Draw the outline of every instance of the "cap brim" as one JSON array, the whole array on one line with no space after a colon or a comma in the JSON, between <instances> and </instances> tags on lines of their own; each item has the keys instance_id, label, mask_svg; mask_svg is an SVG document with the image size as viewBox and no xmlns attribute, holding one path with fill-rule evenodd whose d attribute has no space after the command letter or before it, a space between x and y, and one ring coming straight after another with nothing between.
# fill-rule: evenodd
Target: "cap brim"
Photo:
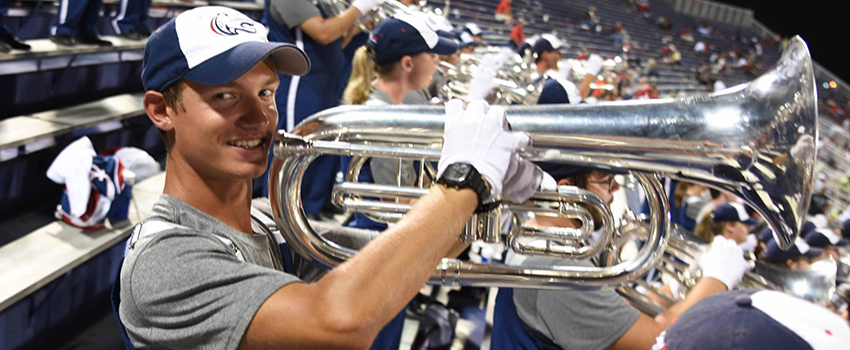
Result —
<instances>
[{"instance_id":1,"label":"cap brim","mask_svg":"<svg viewBox=\"0 0 850 350\"><path fill-rule=\"evenodd\" d=\"M817 258L818 257L822 255L823 251L821 248L811 247L810 248L805 254L803 254L806 258L811 259Z\"/></svg>"},{"instance_id":2,"label":"cap brim","mask_svg":"<svg viewBox=\"0 0 850 350\"><path fill-rule=\"evenodd\" d=\"M229 83L243 75L267 57L272 56L275 63L276 70L281 73L293 75L304 75L310 70L310 63L305 52L293 45L284 43L254 42L246 42L205 61L192 69L185 74L184 78L199 83L212 86L217 86Z\"/></svg>"},{"instance_id":3,"label":"cap brim","mask_svg":"<svg viewBox=\"0 0 850 350\"><path fill-rule=\"evenodd\" d=\"M850 241L849 241L846 239L841 239L835 244L833 245L841 247L847 247L849 244L850 246Z\"/></svg>"},{"instance_id":4,"label":"cap brim","mask_svg":"<svg viewBox=\"0 0 850 350\"><path fill-rule=\"evenodd\" d=\"M480 42L476 41L472 41L470 42L465 42L460 44L459 47L462 48L463 48L475 45L476 46L480 44Z\"/></svg>"},{"instance_id":5,"label":"cap brim","mask_svg":"<svg viewBox=\"0 0 850 350\"><path fill-rule=\"evenodd\" d=\"M742 221L744 223L750 226L754 226L758 224L758 221L754 219L750 218L750 219Z\"/></svg>"},{"instance_id":6,"label":"cap brim","mask_svg":"<svg viewBox=\"0 0 850 350\"><path fill-rule=\"evenodd\" d=\"M430 52L442 55L447 55L455 53L458 49L458 44L453 40L448 39L440 37L437 43L434 48L430 49L429 52Z\"/></svg>"}]
</instances>

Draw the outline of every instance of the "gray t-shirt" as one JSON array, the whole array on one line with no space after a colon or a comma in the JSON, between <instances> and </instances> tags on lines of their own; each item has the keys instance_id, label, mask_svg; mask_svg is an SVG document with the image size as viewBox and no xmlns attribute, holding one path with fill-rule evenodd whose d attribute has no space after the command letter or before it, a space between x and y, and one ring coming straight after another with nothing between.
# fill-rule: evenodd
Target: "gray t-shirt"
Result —
<instances>
[{"instance_id":1,"label":"gray t-shirt","mask_svg":"<svg viewBox=\"0 0 850 350\"><path fill-rule=\"evenodd\" d=\"M385 158L375 157L370 159L370 166L373 179L376 184L389 185L396 185L398 179L399 169L398 158ZM413 160L402 160L401 169L401 184L405 186L412 186L416 183L417 176ZM392 103L388 95L382 91L373 86L369 96L365 104L372 106L391 105ZM405 98L402 104L422 104L420 103L411 103L405 102L409 98L416 99L410 95L419 94L417 91L411 91Z\"/></svg>"},{"instance_id":2,"label":"gray t-shirt","mask_svg":"<svg viewBox=\"0 0 850 350\"><path fill-rule=\"evenodd\" d=\"M120 317L135 347L142 349L236 349L255 313L270 295L282 287L300 279L280 271L273 249L278 249L273 240L265 234L248 234L239 232L212 217L173 197L164 194L154 206L148 219L177 224L188 228L166 230L140 238L132 249L128 250L120 273L121 292ZM231 249L211 233L229 239L242 252L245 262L239 260Z\"/></svg>"},{"instance_id":3,"label":"gray t-shirt","mask_svg":"<svg viewBox=\"0 0 850 350\"><path fill-rule=\"evenodd\" d=\"M269 6L269 11L273 19L277 22L284 25L289 29L293 29L308 19L322 15L319 10L310 0L271 0Z\"/></svg>"},{"instance_id":4,"label":"gray t-shirt","mask_svg":"<svg viewBox=\"0 0 850 350\"><path fill-rule=\"evenodd\" d=\"M574 291L527 289L515 288L513 297L517 312L523 323L537 335L547 338L562 349L605 349L622 336L636 321L640 313L613 290L585 291ZM544 265L566 265L565 260L535 256L527 258L522 264L523 266ZM575 266L595 266L588 260L580 260L568 263Z\"/></svg>"}]
</instances>

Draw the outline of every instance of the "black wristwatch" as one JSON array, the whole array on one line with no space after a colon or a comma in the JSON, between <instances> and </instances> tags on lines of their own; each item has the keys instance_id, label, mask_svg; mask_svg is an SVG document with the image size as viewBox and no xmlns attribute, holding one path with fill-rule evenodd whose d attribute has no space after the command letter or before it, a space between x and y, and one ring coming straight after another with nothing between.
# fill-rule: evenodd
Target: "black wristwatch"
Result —
<instances>
[{"instance_id":1,"label":"black wristwatch","mask_svg":"<svg viewBox=\"0 0 850 350\"><path fill-rule=\"evenodd\" d=\"M483 204L483 201L489 196L489 190L485 180L477 170L471 165L467 163L455 163L448 166L441 176L437 181L437 183L450 187L461 189L469 188L474 190L478 196L479 205L476 212L482 212L491 210L497 206L498 202Z\"/></svg>"}]
</instances>

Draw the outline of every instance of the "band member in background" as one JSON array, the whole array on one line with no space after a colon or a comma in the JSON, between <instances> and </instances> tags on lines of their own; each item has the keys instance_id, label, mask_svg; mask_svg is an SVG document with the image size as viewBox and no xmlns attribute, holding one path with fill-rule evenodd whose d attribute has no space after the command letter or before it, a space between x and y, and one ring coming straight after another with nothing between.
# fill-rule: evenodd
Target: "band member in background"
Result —
<instances>
[{"instance_id":1,"label":"band member in background","mask_svg":"<svg viewBox=\"0 0 850 350\"><path fill-rule=\"evenodd\" d=\"M153 0L121 0L118 5L118 9L115 17L111 21L115 33L122 37L132 40L140 40L149 36L151 31L147 23L148 14Z\"/></svg>"},{"instance_id":2,"label":"band member in background","mask_svg":"<svg viewBox=\"0 0 850 350\"><path fill-rule=\"evenodd\" d=\"M578 103L589 97L591 90L590 85L604 66L604 61L599 55L593 54L583 63L586 74L578 86L570 80L571 67L560 68L559 62L562 57L560 50L563 44L556 36L549 34L544 34L535 41L532 47L535 60L536 71L539 75L536 83L543 83L539 104L572 103ZM560 97L564 95L568 96L566 102Z\"/></svg>"},{"instance_id":3,"label":"band member in background","mask_svg":"<svg viewBox=\"0 0 850 350\"><path fill-rule=\"evenodd\" d=\"M3 19L11 4L11 0L0 0L0 52L8 52L13 49L20 50L30 50L31 46L23 42L14 35L12 33L9 27L3 23Z\"/></svg>"},{"instance_id":4,"label":"band member in background","mask_svg":"<svg viewBox=\"0 0 850 350\"><path fill-rule=\"evenodd\" d=\"M311 71L303 76L280 75L281 84L276 93L277 109L281 115L278 129L288 131L307 117L323 110L339 105L344 60L343 49L345 43L359 33L354 24L364 14L379 6L384 0L354 0L351 6L341 14L333 17L324 13L309 0L268 0L261 22L269 28L269 39L274 42L280 42L293 44L305 51L311 63ZM310 218L320 220L322 211L330 206L330 196L339 164L338 157L323 156L313 162L307 170L302 185L303 209ZM267 196L268 173L254 182L256 196Z\"/></svg>"},{"instance_id":5,"label":"band member in background","mask_svg":"<svg viewBox=\"0 0 850 350\"><path fill-rule=\"evenodd\" d=\"M349 104L361 104L373 106L404 104L410 93L428 87L432 81L438 61L437 55L454 55L458 47L454 41L439 37L420 17L402 14L383 21L374 30L367 45L360 48L355 55L353 72L344 94L344 101ZM371 175L371 179L360 178L361 181L395 185L398 179L398 160L378 157L369 160L369 168L364 168L360 176ZM418 176L411 160L407 160L402 162L401 173L401 185L413 186ZM350 226L355 227L382 230L387 226L373 221L361 214L356 214Z\"/></svg>"},{"instance_id":6,"label":"band member in background","mask_svg":"<svg viewBox=\"0 0 850 350\"><path fill-rule=\"evenodd\" d=\"M711 245L711 249L697 261L704 275L684 299L654 318L641 313L612 290L585 291L580 289L575 291L501 288L497 297L491 350L527 349L647 349L652 345L656 337L673 321L687 309L704 298L734 288L752 265L744 259L742 250L733 242L719 236ZM558 186L571 185L588 190L610 205L613 200L613 194L619 187L613 174L602 171L553 163L539 163L557 182ZM575 266L594 267L594 263L590 259L570 260L539 256L528 256L520 261L523 266ZM579 227L579 222L567 218L535 217L529 225L561 227Z\"/></svg>"},{"instance_id":7,"label":"band member in background","mask_svg":"<svg viewBox=\"0 0 850 350\"><path fill-rule=\"evenodd\" d=\"M77 44L87 44L101 46L112 46L112 42L100 38L96 26L100 16L99 12L102 6L102 0L60 0L57 16L51 25L50 32L50 40L58 45L67 46L73 46Z\"/></svg>"},{"instance_id":8,"label":"band member in background","mask_svg":"<svg viewBox=\"0 0 850 350\"><path fill-rule=\"evenodd\" d=\"M500 198L522 203L538 188L543 175L534 165L518 156L518 150L530 143L527 135L506 131L505 110L476 100L466 106L459 100L447 102L444 140L436 185L414 205L405 218L373 240L355 256L309 285L282 271L281 261L274 258L275 240L267 230L252 226L251 209L252 179L264 174L278 117L274 99L279 74L305 74L310 67L305 53L294 45L268 42L265 26L232 9L221 7L200 7L185 12L158 29L147 42L141 77L146 91L143 101L146 113L166 141L168 158L163 195L129 240L113 299L128 343L136 348L176 349L367 348L383 326L401 310L429 278L442 257L456 255L465 247L458 235L475 209ZM227 32L230 21L237 21L243 30ZM508 169L518 169L508 176Z\"/></svg>"}]
</instances>

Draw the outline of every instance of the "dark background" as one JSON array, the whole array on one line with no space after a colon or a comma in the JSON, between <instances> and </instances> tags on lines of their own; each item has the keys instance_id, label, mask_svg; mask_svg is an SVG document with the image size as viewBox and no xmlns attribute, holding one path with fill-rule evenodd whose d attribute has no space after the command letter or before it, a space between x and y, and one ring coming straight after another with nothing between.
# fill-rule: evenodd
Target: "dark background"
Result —
<instances>
[{"instance_id":1,"label":"dark background","mask_svg":"<svg viewBox=\"0 0 850 350\"><path fill-rule=\"evenodd\" d=\"M850 81L850 31L850 1L844 0L827 1L823 0L796 1L758 0L719 0L719 2L746 8L752 9L756 19L773 31L784 36L800 35L808 44L811 53L814 60L846 82Z\"/></svg>"}]
</instances>

